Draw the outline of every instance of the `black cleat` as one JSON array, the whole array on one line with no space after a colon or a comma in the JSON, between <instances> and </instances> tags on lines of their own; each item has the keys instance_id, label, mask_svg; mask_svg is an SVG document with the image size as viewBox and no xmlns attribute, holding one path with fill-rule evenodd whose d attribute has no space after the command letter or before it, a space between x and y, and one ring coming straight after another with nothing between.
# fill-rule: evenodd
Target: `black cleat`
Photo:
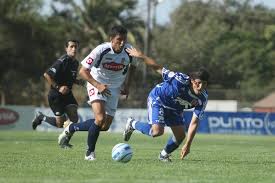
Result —
<instances>
[{"instance_id":1,"label":"black cleat","mask_svg":"<svg viewBox=\"0 0 275 183\"><path fill-rule=\"evenodd\" d=\"M170 160L170 155L168 154L165 156L161 155L161 154L160 152L158 159L163 162L172 162L171 158Z\"/></svg>"},{"instance_id":2,"label":"black cleat","mask_svg":"<svg viewBox=\"0 0 275 183\"><path fill-rule=\"evenodd\" d=\"M37 111L32 121L32 127L34 131L37 127L37 126L41 124L44 116L42 112L38 111L38 113Z\"/></svg>"}]
</instances>

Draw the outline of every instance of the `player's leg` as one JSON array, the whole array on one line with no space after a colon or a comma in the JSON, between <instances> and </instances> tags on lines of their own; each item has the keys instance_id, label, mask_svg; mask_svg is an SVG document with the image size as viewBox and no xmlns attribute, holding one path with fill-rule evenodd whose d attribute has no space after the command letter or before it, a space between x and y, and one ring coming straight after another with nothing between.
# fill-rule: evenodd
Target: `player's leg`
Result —
<instances>
[{"instance_id":1,"label":"player's leg","mask_svg":"<svg viewBox=\"0 0 275 183\"><path fill-rule=\"evenodd\" d=\"M150 136L154 137L161 136L164 132L165 123L164 122L164 108L161 106L152 102L152 101L149 97L147 105L149 122L144 122L138 121L132 118L128 118L127 121L125 129L123 134L125 142L126 140L127 142L130 138L133 131L135 130L139 131L144 134Z\"/></svg>"},{"instance_id":2,"label":"player's leg","mask_svg":"<svg viewBox=\"0 0 275 183\"><path fill-rule=\"evenodd\" d=\"M71 122L76 123L78 122L78 114L77 110L78 108L78 104L75 98L72 93L68 93L70 94L64 96L63 99L63 100L65 104L65 112L67 115L67 116Z\"/></svg>"},{"instance_id":3,"label":"player's leg","mask_svg":"<svg viewBox=\"0 0 275 183\"><path fill-rule=\"evenodd\" d=\"M169 158L170 154L175 150L177 149L184 139L185 137L185 133L183 124L182 119L182 115L181 113L177 113L173 111L168 111L170 110L166 111L167 116L169 116L166 120L166 125L170 127L173 133L173 136L170 137L167 142L165 146L161 152L160 153L159 159L166 162L168 161L172 161Z\"/></svg>"},{"instance_id":4,"label":"player's leg","mask_svg":"<svg viewBox=\"0 0 275 183\"><path fill-rule=\"evenodd\" d=\"M64 122L63 126L64 128L63 132L59 135L58 140L58 144L59 144L61 148L70 148L73 146L69 143L72 137L74 132L70 132L69 129L72 124L76 124L78 120L78 115L77 110L78 106L73 96L71 94L71 97L68 96L63 100L68 103L67 104L65 108L65 111L69 119L68 120Z\"/></svg>"},{"instance_id":5,"label":"player's leg","mask_svg":"<svg viewBox=\"0 0 275 183\"><path fill-rule=\"evenodd\" d=\"M53 90L50 90L48 97L48 99L49 105L51 109L55 116L56 117L51 117L44 115L43 121L53 126L60 128L64 127L63 126L64 121L66 121L65 108L66 104L63 99L62 95Z\"/></svg>"},{"instance_id":6,"label":"player's leg","mask_svg":"<svg viewBox=\"0 0 275 183\"><path fill-rule=\"evenodd\" d=\"M101 127L101 131L108 131L111 125L115 115L117 109L120 93L120 88L110 88L111 96L107 98L107 99L105 103L106 118Z\"/></svg>"},{"instance_id":7,"label":"player's leg","mask_svg":"<svg viewBox=\"0 0 275 183\"><path fill-rule=\"evenodd\" d=\"M86 153L85 160L95 160L95 148L101 129L102 125L103 125L106 118L105 109L105 101L101 100L96 100L91 103L92 109L94 113L95 119L94 123L92 123L89 129L88 134L87 142L88 148Z\"/></svg>"},{"instance_id":8,"label":"player's leg","mask_svg":"<svg viewBox=\"0 0 275 183\"><path fill-rule=\"evenodd\" d=\"M107 98L98 93L98 92L97 88L92 85L88 83L87 86L87 90L89 98L89 100L88 102L91 106L92 111L94 114L95 120L91 122L88 132L88 136L87 141L88 148L86 152L85 159L86 160L95 160L95 147L98 137L100 133L101 127L103 126L105 119L106 121L105 103L107 100Z\"/></svg>"}]
</instances>

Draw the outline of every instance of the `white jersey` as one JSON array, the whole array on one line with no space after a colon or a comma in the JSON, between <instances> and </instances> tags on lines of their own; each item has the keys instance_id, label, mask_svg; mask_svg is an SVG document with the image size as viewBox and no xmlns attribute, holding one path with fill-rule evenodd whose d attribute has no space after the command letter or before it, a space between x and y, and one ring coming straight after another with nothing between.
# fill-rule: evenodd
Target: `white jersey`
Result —
<instances>
[{"instance_id":1,"label":"white jersey","mask_svg":"<svg viewBox=\"0 0 275 183\"><path fill-rule=\"evenodd\" d=\"M90 73L95 80L103 84L108 84L109 89L110 88L116 88L120 87L123 83L126 77L128 69L130 63L134 65L136 65L136 59L132 59L125 50L127 48L131 47L131 45L126 43L123 49L120 53L116 54L113 50L111 44L111 42L107 42L102 44L101 44L94 49L92 51L81 63L83 67L84 67L91 70L91 72Z\"/></svg>"}]
</instances>

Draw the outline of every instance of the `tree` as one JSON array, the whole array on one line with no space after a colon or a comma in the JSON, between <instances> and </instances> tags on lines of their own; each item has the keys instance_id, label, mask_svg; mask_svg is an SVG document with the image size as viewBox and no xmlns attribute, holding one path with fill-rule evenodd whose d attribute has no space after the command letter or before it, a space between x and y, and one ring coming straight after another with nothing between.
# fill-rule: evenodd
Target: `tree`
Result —
<instances>
[{"instance_id":1,"label":"tree","mask_svg":"<svg viewBox=\"0 0 275 183\"><path fill-rule=\"evenodd\" d=\"M229 92L223 94L221 98L225 100L227 95L234 99L253 101L260 97L272 88L272 78L274 78L274 33L274 29L270 26L275 24L275 15L273 11L261 6L252 6L250 0L242 1L231 0L217 1L207 1L209 2L193 1L183 1L182 5L178 7L171 17L172 23L158 29L158 37L170 38L168 39L160 39L156 49L159 56L159 60L163 63L169 62L170 67L175 68L180 71L188 72L198 67L202 66L206 67L210 71L212 84L210 88L213 94L220 87L222 92L228 90ZM232 88L236 91L235 95L230 94ZM218 95L211 95L214 96L218 97Z\"/></svg>"}]
</instances>

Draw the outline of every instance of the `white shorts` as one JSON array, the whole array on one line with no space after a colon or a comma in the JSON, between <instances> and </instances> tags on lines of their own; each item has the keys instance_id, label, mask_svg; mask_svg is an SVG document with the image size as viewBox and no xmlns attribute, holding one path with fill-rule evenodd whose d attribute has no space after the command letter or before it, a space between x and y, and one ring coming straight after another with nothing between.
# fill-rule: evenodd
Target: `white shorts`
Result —
<instances>
[{"instance_id":1,"label":"white shorts","mask_svg":"<svg viewBox=\"0 0 275 183\"><path fill-rule=\"evenodd\" d=\"M109 116L114 116L116 111L119 99L120 93L120 88L107 88L110 90L111 94L111 96L109 97L104 96L98 93L98 89L89 83L87 83L87 90L89 98L88 103L90 105L92 104L90 103L96 100L102 100L106 102L105 105L106 114L111 115Z\"/></svg>"}]
</instances>

